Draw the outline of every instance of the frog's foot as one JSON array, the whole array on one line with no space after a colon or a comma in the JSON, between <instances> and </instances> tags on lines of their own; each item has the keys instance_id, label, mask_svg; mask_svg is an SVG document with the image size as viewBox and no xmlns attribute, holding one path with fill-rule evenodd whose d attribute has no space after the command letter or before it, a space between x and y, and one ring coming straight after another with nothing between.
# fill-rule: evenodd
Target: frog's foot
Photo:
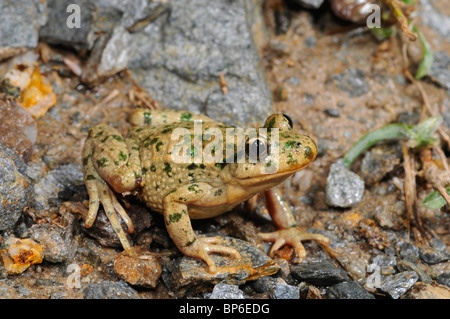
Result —
<instances>
[{"instance_id":1,"label":"frog's foot","mask_svg":"<svg viewBox=\"0 0 450 319\"><path fill-rule=\"evenodd\" d=\"M286 244L290 245L295 248L297 255L300 260L304 259L306 256L306 251L302 243L302 241L312 240L317 242L322 245L327 245L331 242L329 238L320 234L316 234L310 233L305 232L296 227L289 227L291 228L277 230L277 231L269 233L259 233L262 239L266 241L274 242L269 254L271 258L274 256L274 252Z\"/></svg>"},{"instance_id":2,"label":"frog's foot","mask_svg":"<svg viewBox=\"0 0 450 319\"><path fill-rule=\"evenodd\" d=\"M96 180L86 180L86 183L90 199L89 206L89 211L85 223L85 227L90 228L93 224L96 218L100 202L103 205L105 212L125 251L131 256L136 256L135 250L133 250L121 225L117 214L119 214L125 223L129 233L134 233L134 227L132 221L119 202L113 192L106 183L95 179Z\"/></svg>"},{"instance_id":3,"label":"frog's foot","mask_svg":"<svg viewBox=\"0 0 450 319\"><path fill-rule=\"evenodd\" d=\"M185 255L203 260L207 264L209 273L217 273L217 268L213 259L208 255L211 253L219 253L229 255L236 259L241 259L240 253L236 249L222 245L220 245L220 237L204 237L198 238L198 237L188 246L183 247L182 251Z\"/></svg>"}]
</instances>

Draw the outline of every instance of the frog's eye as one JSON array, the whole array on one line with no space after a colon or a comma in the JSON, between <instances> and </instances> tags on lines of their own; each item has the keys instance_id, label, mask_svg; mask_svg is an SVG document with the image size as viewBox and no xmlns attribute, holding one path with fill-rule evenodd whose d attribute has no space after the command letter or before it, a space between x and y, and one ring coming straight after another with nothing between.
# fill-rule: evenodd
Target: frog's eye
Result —
<instances>
[{"instance_id":1,"label":"frog's eye","mask_svg":"<svg viewBox=\"0 0 450 319\"><path fill-rule=\"evenodd\" d=\"M268 144L266 139L262 137L257 137L259 138L253 137L255 138L250 138L247 140L245 150L247 158L248 158L252 161L256 161L257 160L261 161L267 156L269 152L268 148Z\"/></svg>"},{"instance_id":2,"label":"frog's eye","mask_svg":"<svg viewBox=\"0 0 450 319\"><path fill-rule=\"evenodd\" d=\"M288 121L290 128L293 129L293 122L290 116L286 115L287 114L282 114L284 118Z\"/></svg>"}]
</instances>

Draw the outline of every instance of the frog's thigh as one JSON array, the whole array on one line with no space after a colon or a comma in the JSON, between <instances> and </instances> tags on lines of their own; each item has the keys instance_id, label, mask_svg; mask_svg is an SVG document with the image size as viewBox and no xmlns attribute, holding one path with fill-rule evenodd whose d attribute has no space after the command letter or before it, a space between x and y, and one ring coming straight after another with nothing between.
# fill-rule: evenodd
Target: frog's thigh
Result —
<instances>
[{"instance_id":1,"label":"frog's thigh","mask_svg":"<svg viewBox=\"0 0 450 319\"><path fill-rule=\"evenodd\" d=\"M116 192L121 193L134 190L139 186L142 180L141 175L139 152L137 142L131 139L124 139L116 129L106 124L99 124L91 129L83 150L83 162L86 172L86 166L90 165L97 171L98 175L112 187Z\"/></svg>"}]
</instances>

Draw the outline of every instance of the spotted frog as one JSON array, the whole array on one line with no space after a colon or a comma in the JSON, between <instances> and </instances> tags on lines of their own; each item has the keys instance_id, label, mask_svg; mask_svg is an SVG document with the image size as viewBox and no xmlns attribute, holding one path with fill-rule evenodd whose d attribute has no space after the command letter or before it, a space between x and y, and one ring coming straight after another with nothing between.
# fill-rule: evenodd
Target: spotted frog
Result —
<instances>
[{"instance_id":1,"label":"spotted frog","mask_svg":"<svg viewBox=\"0 0 450 319\"><path fill-rule=\"evenodd\" d=\"M130 234L134 232L133 223L115 195L134 195L140 198L151 210L162 213L168 233L179 250L185 255L203 260L211 273L218 271L210 253L220 253L239 259L240 253L233 248L221 245L218 237L202 237L195 234L190 219L210 218L231 210L235 206L260 193L264 194L272 220L279 230L269 233L259 233L263 240L273 242L270 255L285 244L293 245L299 258L304 258L306 253L301 241L313 240L327 246L329 239L323 235L307 233L298 228L293 213L282 199L281 192L277 186L293 174L307 166L316 157L317 149L313 140L294 131L290 119L282 114L271 114L264 123L263 134L247 135L243 147L237 147L238 143L233 137L232 143L232 161L226 152L230 145L228 139L211 138L211 132L221 133L224 138L231 126L217 122L206 116L183 111L136 109L130 119L132 127L125 138L114 128L106 124L100 124L90 129L83 151L84 180L89 194L89 211L84 223L86 227L92 227L101 202L105 212L125 251L135 257L138 251L131 246L119 221L119 216L123 219ZM191 143L197 133L203 135L200 146L202 150L196 149L195 142L184 153L176 148L181 141L173 136L178 128L189 135L187 140ZM224 156L195 161L200 151L212 153L219 152ZM190 161L179 161L179 154L191 156Z\"/></svg>"}]
</instances>

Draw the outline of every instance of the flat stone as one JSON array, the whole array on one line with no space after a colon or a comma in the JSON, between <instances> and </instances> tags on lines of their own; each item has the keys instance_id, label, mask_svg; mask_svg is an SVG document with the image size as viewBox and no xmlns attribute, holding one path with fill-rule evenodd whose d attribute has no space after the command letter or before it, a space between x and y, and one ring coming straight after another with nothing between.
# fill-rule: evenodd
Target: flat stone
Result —
<instances>
[{"instance_id":1,"label":"flat stone","mask_svg":"<svg viewBox=\"0 0 450 319\"><path fill-rule=\"evenodd\" d=\"M364 181L355 173L346 168L342 159L340 159L331 165L327 179L326 192L326 201L327 205L337 207L347 208L355 205L361 201L364 191Z\"/></svg>"},{"instance_id":2,"label":"flat stone","mask_svg":"<svg viewBox=\"0 0 450 319\"><path fill-rule=\"evenodd\" d=\"M62 262L70 258L74 255L74 251L76 247L73 242L73 237L70 232L66 232L62 229L58 227L47 224L42 225L33 225L30 230L31 234L30 238L37 242L42 246L43 250L42 254L44 259L49 262L56 263Z\"/></svg>"},{"instance_id":3,"label":"flat stone","mask_svg":"<svg viewBox=\"0 0 450 319\"><path fill-rule=\"evenodd\" d=\"M412 271L405 271L392 276L383 276L381 283L380 290L390 295L394 299L398 299L414 285L419 278L416 272Z\"/></svg>"},{"instance_id":4,"label":"flat stone","mask_svg":"<svg viewBox=\"0 0 450 319\"><path fill-rule=\"evenodd\" d=\"M206 265L203 261L185 256L171 261L167 266L170 273L169 276L164 276L163 278L167 286L180 295L184 295L188 291L198 291L202 288L214 285L220 282L230 284L239 285L250 280L255 280L262 276L268 276L276 273L280 268L276 262L268 257L265 253L254 246L244 241L229 237L222 237L219 244L237 249L241 256L240 261L229 256L216 254L210 254L216 264L217 270L215 274L209 273Z\"/></svg>"},{"instance_id":5,"label":"flat stone","mask_svg":"<svg viewBox=\"0 0 450 319\"><path fill-rule=\"evenodd\" d=\"M343 282L332 286L327 289L327 297L330 299L375 299L375 297L361 286L359 283L352 281L354 282Z\"/></svg>"},{"instance_id":6,"label":"flat stone","mask_svg":"<svg viewBox=\"0 0 450 319\"><path fill-rule=\"evenodd\" d=\"M329 286L341 282L350 280L347 274L343 269L337 267L331 262L327 260L323 260L318 262L306 263L298 264L291 266L291 270L292 276L302 282L306 282L313 285L318 286Z\"/></svg>"},{"instance_id":7,"label":"flat stone","mask_svg":"<svg viewBox=\"0 0 450 319\"><path fill-rule=\"evenodd\" d=\"M130 48L131 53L129 67L134 78L155 99L161 102L164 106L175 109L186 109L192 112L205 114L216 120L237 125L248 125L252 123L261 123L273 109L272 95L267 85L256 42L253 24L258 18L257 13L258 1L250 1L238 0L231 2L219 0L174 0L167 3L168 8L143 28L133 33ZM226 95L222 92L219 82L221 72L225 79L228 89Z\"/></svg>"},{"instance_id":8,"label":"flat stone","mask_svg":"<svg viewBox=\"0 0 450 319\"><path fill-rule=\"evenodd\" d=\"M437 82L441 86L447 89L450 89L450 58L445 51L439 51L434 53L434 58L432 66L429 72L429 75L433 81Z\"/></svg>"}]
</instances>

